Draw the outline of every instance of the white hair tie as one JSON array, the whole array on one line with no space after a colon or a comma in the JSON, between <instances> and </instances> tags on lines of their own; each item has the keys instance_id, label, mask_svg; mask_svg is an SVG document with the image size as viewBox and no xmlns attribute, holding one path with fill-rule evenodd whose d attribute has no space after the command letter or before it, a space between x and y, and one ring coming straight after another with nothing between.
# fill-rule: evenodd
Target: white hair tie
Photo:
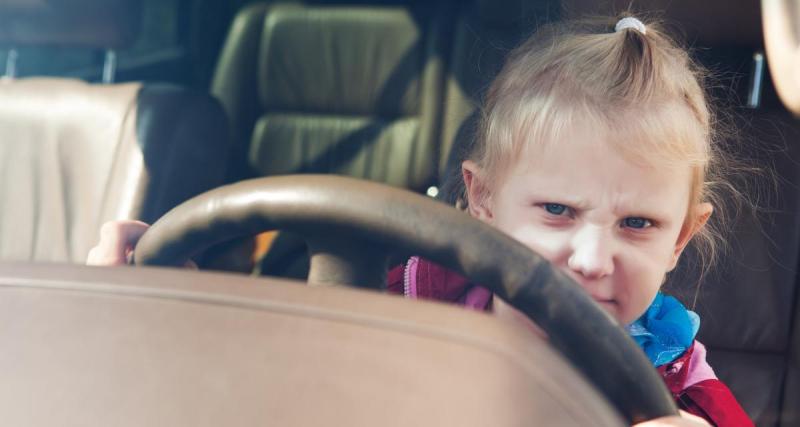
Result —
<instances>
[{"instance_id":1,"label":"white hair tie","mask_svg":"<svg viewBox=\"0 0 800 427\"><path fill-rule=\"evenodd\" d=\"M646 27L641 21L634 17L625 17L620 19L615 26L615 32L619 32L626 29L631 28L636 30L642 34L646 34Z\"/></svg>"}]
</instances>

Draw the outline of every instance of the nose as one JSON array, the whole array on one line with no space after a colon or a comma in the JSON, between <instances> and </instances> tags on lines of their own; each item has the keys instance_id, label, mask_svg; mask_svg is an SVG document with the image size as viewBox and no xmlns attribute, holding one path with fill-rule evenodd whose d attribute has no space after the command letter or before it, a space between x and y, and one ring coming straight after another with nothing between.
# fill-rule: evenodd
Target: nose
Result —
<instances>
[{"instance_id":1,"label":"nose","mask_svg":"<svg viewBox=\"0 0 800 427\"><path fill-rule=\"evenodd\" d=\"M602 228L598 227L586 226L575 234L572 240L572 252L569 257L567 263L569 269L582 276L588 279L598 279L610 275L614 272L614 258L612 237Z\"/></svg>"}]
</instances>

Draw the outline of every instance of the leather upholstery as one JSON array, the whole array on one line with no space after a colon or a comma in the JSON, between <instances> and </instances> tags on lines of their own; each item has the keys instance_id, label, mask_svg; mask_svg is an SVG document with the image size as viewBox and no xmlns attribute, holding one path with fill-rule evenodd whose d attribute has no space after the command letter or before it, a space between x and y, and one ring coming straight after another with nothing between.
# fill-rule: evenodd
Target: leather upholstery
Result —
<instances>
[{"instance_id":1,"label":"leather upholstery","mask_svg":"<svg viewBox=\"0 0 800 427\"><path fill-rule=\"evenodd\" d=\"M312 288L289 282L182 270L99 268L29 264L0 264L0 364L5 371L0 387L0 412L5 425L24 426L244 426L267 425L296 426L528 426L623 426L622 421L594 389L524 323L431 302L413 301L369 291L335 288Z\"/></svg>"},{"instance_id":2,"label":"leather upholstery","mask_svg":"<svg viewBox=\"0 0 800 427\"><path fill-rule=\"evenodd\" d=\"M142 1L118 0L5 0L0 3L0 46L8 46L15 47L32 45L37 46L49 45L54 46L79 46L101 48L122 48L132 45L139 33L142 11Z\"/></svg>"},{"instance_id":3,"label":"leather upholstery","mask_svg":"<svg viewBox=\"0 0 800 427\"><path fill-rule=\"evenodd\" d=\"M96 243L100 226L106 220L127 218L153 221L179 202L222 183L227 153L227 123L221 108L210 96L198 94L174 87L131 83L113 86L92 85L69 79L0 80L0 197L0 259L48 261L84 262L89 249ZM142 13L142 2L136 0L15 0L0 4L0 45L55 45L115 48L130 46L137 37Z\"/></svg>"},{"instance_id":4,"label":"leather upholstery","mask_svg":"<svg viewBox=\"0 0 800 427\"><path fill-rule=\"evenodd\" d=\"M265 176L298 173L326 172L361 177L405 187L414 187L418 189L423 182L416 181L412 171L424 168L431 169L429 161L433 150L422 150L420 146L414 143L419 130L419 121L415 119L401 119L390 121L372 118L340 116L336 117L310 117L303 115L273 114L259 120L254 131L250 159L256 170ZM410 165L397 159L409 159Z\"/></svg>"},{"instance_id":5,"label":"leather upholstery","mask_svg":"<svg viewBox=\"0 0 800 427\"><path fill-rule=\"evenodd\" d=\"M437 180L444 55L448 28L441 4L434 2L394 2L403 5L375 4L343 6L333 1L307 5L300 2L265 2L250 5L237 14L218 62L211 91L221 102L230 118L233 143L227 180L234 181L252 177L297 173L334 173L378 181L422 192ZM292 270L292 277L305 277L304 243L282 233L272 246L278 253L291 254L288 258L268 255L260 269L263 273L283 275ZM223 269L234 268L230 262L222 261ZM230 257L224 253L212 256L223 260Z\"/></svg>"},{"instance_id":6,"label":"leather upholstery","mask_svg":"<svg viewBox=\"0 0 800 427\"><path fill-rule=\"evenodd\" d=\"M244 8L235 17L219 58L211 86L211 92L221 103L229 118L232 143L229 159L230 165L227 173L229 181L250 177L247 154L255 121L262 111L258 97L258 54L263 26L264 17L269 7L266 3L257 3Z\"/></svg>"},{"instance_id":7,"label":"leather upholstery","mask_svg":"<svg viewBox=\"0 0 800 427\"><path fill-rule=\"evenodd\" d=\"M411 15L403 9L388 8L384 10L342 7L330 8L320 7L274 6L266 16L259 54L259 93L264 110L284 110L337 115L374 115L389 117L416 115L419 111L419 76L424 67L425 53L420 38L421 32Z\"/></svg>"},{"instance_id":8,"label":"leather upholstery","mask_svg":"<svg viewBox=\"0 0 800 427\"><path fill-rule=\"evenodd\" d=\"M129 217L140 203L134 195L143 169L143 162L135 140L136 95L141 86L132 84L107 87L93 86L77 81L41 79L0 82L0 128L3 135L0 145L1 179L0 203L3 207L0 225L0 259L82 262L97 239L98 227L104 220ZM113 189L130 189L127 193Z\"/></svg>"},{"instance_id":9,"label":"leather upholstery","mask_svg":"<svg viewBox=\"0 0 800 427\"><path fill-rule=\"evenodd\" d=\"M223 178L227 128L221 108L209 96L193 95L179 89L166 87L146 87L134 83L110 86L92 85L77 80L36 78L0 81L0 191L0 259L73 262L84 262L89 249L96 243L100 226L106 220L128 218L152 221L182 200L219 184Z\"/></svg>"},{"instance_id":10,"label":"leather upholstery","mask_svg":"<svg viewBox=\"0 0 800 427\"><path fill-rule=\"evenodd\" d=\"M234 147L232 180L250 175L270 175L301 172L336 173L376 180L421 191L436 180L436 145L439 123L442 65L439 54L443 41L433 8L426 5L415 11L390 6L370 7L314 6L293 4L256 4L248 7L237 16L219 62L212 89L233 119Z\"/></svg>"}]
</instances>

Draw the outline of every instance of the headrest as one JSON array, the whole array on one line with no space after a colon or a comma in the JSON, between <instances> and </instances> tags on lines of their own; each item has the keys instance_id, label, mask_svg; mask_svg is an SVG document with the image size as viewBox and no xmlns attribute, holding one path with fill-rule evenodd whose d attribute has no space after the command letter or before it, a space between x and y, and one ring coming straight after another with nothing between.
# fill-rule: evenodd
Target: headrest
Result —
<instances>
[{"instance_id":1,"label":"headrest","mask_svg":"<svg viewBox=\"0 0 800 427\"><path fill-rule=\"evenodd\" d=\"M426 62L426 48L422 40L423 25L404 8L384 7L345 7L282 5L272 7L266 16L260 50L259 73L260 98L264 108L283 111L321 112L339 114L363 114L393 117L416 114L419 103L420 82Z\"/></svg>"},{"instance_id":2,"label":"headrest","mask_svg":"<svg viewBox=\"0 0 800 427\"><path fill-rule=\"evenodd\" d=\"M626 11L643 16L662 20L669 25L677 25L684 34L687 42L695 46L713 47L720 46L734 46L760 48L763 44L760 4L758 0L744 0L733 2L729 0L650 0L637 2L628 0L563 0L565 18L577 18L589 15L613 15Z\"/></svg>"},{"instance_id":3,"label":"headrest","mask_svg":"<svg viewBox=\"0 0 800 427\"><path fill-rule=\"evenodd\" d=\"M131 45L139 33L142 14L142 0L5 0L0 2L0 46L10 47L25 46L75 46L105 48L121 48Z\"/></svg>"}]
</instances>

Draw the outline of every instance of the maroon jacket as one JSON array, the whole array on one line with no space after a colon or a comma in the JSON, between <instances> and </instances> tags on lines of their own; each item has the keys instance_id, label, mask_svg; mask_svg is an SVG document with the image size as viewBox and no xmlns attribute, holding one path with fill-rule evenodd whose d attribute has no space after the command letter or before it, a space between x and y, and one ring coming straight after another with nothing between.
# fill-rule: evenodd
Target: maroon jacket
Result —
<instances>
[{"instance_id":1,"label":"maroon jacket","mask_svg":"<svg viewBox=\"0 0 800 427\"><path fill-rule=\"evenodd\" d=\"M702 417L713 425L722 427L735 426L753 426L752 422L737 401L727 386L718 379L705 359L706 353L705 347L696 340L693 345L679 358L657 368L680 408L692 414ZM491 294L487 289L471 284L463 277L438 265L413 256L407 263L390 270L388 277L388 290L393 293L403 294L410 298L432 299L457 303L473 309L486 310L491 309Z\"/></svg>"}]
</instances>

